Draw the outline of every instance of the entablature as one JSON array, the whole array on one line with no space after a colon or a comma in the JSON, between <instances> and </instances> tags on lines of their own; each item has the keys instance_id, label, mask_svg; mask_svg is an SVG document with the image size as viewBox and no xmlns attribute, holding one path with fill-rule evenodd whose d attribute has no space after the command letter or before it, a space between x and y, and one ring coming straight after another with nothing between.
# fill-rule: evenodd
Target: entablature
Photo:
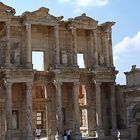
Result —
<instances>
[{"instance_id":1,"label":"entablature","mask_svg":"<svg viewBox=\"0 0 140 140\"><path fill-rule=\"evenodd\" d=\"M49 14L49 9L44 7L39 8L38 10L31 12L24 12L21 16L21 21L24 23L35 24L44 25L53 26L58 25L59 21L61 21L63 18L63 16L58 17L52 16L54 15Z\"/></svg>"},{"instance_id":2,"label":"entablature","mask_svg":"<svg viewBox=\"0 0 140 140\"><path fill-rule=\"evenodd\" d=\"M82 15L74 18L69 18L67 22L69 28L71 29L72 28L76 28L83 29L92 30L96 29L98 25L98 21L96 21L93 19L85 15L87 14L83 13Z\"/></svg>"},{"instance_id":3,"label":"entablature","mask_svg":"<svg viewBox=\"0 0 140 140\"><path fill-rule=\"evenodd\" d=\"M15 9L13 9L13 8L6 5L1 2L0 3L0 21L11 18L12 17L13 17L15 13Z\"/></svg>"}]
</instances>

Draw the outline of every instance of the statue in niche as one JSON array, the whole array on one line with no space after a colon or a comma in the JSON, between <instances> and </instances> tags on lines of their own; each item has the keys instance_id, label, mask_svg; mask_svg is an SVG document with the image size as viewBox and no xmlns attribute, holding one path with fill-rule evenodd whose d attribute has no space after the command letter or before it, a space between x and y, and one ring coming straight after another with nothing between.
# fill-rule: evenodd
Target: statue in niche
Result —
<instances>
[{"instance_id":1,"label":"statue in niche","mask_svg":"<svg viewBox=\"0 0 140 140\"><path fill-rule=\"evenodd\" d=\"M17 129L18 127L17 123L18 125L17 118L17 112L14 111L12 115L12 123L13 129Z\"/></svg>"},{"instance_id":2,"label":"statue in niche","mask_svg":"<svg viewBox=\"0 0 140 140\"><path fill-rule=\"evenodd\" d=\"M99 56L99 63L100 65L104 65L105 64L105 60L104 56L100 55Z\"/></svg>"},{"instance_id":3,"label":"statue in niche","mask_svg":"<svg viewBox=\"0 0 140 140\"><path fill-rule=\"evenodd\" d=\"M13 50L13 63L18 65L19 63L20 65L20 56L19 43L14 43Z\"/></svg>"}]
</instances>

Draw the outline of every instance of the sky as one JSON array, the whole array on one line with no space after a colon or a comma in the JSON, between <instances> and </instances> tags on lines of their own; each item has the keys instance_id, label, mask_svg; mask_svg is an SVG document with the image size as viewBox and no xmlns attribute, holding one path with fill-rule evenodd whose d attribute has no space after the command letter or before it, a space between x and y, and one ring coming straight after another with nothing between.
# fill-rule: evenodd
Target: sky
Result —
<instances>
[{"instance_id":1,"label":"sky","mask_svg":"<svg viewBox=\"0 0 140 140\"><path fill-rule=\"evenodd\" d=\"M108 21L113 21L117 23L112 27L112 44L113 48L114 64L115 68L120 72L117 74L116 83L119 84L126 84L124 72L127 72L131 70L132 65L136 65L138 69L139 67L140 69L140 13L140 0L27 0L0 0L0 2L4 2L3 3L12 7L16 10L16 15L21 15L23 12L28 11L32 11L36 10L41 7L46 7L50 9L49 13L55 16L64 16L65 21L69 18L72 18L81 15L82 13L86 13L86 15L91 17L99 22L99 24Z\"/></svg>"}]
</instances>

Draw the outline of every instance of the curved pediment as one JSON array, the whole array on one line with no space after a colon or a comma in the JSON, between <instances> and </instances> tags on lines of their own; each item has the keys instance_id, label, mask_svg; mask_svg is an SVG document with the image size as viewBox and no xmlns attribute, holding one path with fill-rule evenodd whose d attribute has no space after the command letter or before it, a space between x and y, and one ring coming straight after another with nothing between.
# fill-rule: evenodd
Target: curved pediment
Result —
<instances>
[{"instance_id":1,"label":"curved pediment","mask_svg":"<svg viewBox=\"0 0 140 140\"><path fill-rule=\"evenodd\" d=\"M1 2L0 3L0 14L4 16L5 15L14 15L15 13L15 9L13 9L13 8L6 5Z\"/></svg>"},{"instance_id":2,"label":"curved pediment","mask_svg":"<svg viewBox=\"0 0 140 140\"><path fill-rule=\"evenodd\" d=\"M42 19L46 20L44 19L49 20L53 20L58 21L62 19L63 17L62 18L53 16L54 15L49 14L49 9L44 7L39 8L38 10L31 12L24 12L21 17L23 18L24 17L31 19L37 19L35 20L40 19L38 20Z\"/></svg>"}]
</instances>

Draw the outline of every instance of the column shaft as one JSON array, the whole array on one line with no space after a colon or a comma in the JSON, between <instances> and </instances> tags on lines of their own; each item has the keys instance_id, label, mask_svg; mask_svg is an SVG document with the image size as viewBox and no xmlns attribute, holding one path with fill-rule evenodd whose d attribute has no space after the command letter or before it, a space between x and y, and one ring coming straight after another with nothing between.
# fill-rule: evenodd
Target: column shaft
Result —
<instances>
[{"instance_id":1,"label":"column shaft","mask_svg":"<svg viewBox=\"0 0 140 140\"><path fill-rule=\"evenodd\" d=\"M98 47L97 44L98 46L97 41L98 41L97 32L96 30L93 30L93 34L94 42L94 51L95 61L95 65L98 65Z\"/></svg>"},{"instance_id":2,"label":"column shaft","mask_svg":"<svg viewBox=\"0 0 140 140\"><path fill-rule=\"evenodd\" d=\"M5 102L6 116L6 124L7 130L6 135L7 139L5 140L11 140L12 138L12 83L6 83L6 91Z\"/></svg>"},{"instance_id":3,"label":"column shaft","mask_svg":"<svg viewBox=\"0 0 140 140\"><path fill-rule=\"evenodd\" d=\"M56 89L56 132L57 130L56 134L56 138L57 140L61 140L63 131L62 132L62 128L63 124L62 125L63 121L62 123L63 118L61 117L63 117L62 114L62 108L61 93L61 82L57 82L55 83Z\"/></svg>"},{"instance_id":4,"label":"column shaft","mask_svg":"<svg viewBox=\"0 0 140 140\"><path fill-rule=\"evenodd\" d=\"M27 119L26 117L27 121L26 119L27 123L27 140L32 140L32 83L26 83L26 115Z\"/></svg>"},{"instance_id":5,"label":"column shaft","mask_svg":"<svg viewBox=\"0 0 140 140\"><path fill-rule=\"evenodd\" d=\"M77 41L76 28L73 28L72 31L73 37L73 41L74 55L74 65L78 66L77 65Z\"/></svg>"},{"instance_id":6,"label":"column shaft","mask_svg":"<svg viewBox=\"0 0 140 140\"><path fill-rule=\"evenodd\" d=\"M10 44L11 46L10 39L10 25L11 21L6 21L6 41L7 45L6 52L6 56L5 65L9 65L10 63Z\"/></svg>"},{"instance_id":7,"label":"column shaft","mask_svg":"<svg viewBox=\"0 0 140 140\"><path fill-rule=\"evenodd\" d=\"M110 60L109 53L110 55L109 51L110 53L109 46L109 36L108 32L105 32L104 39L106 51L106 55L105 53L106 57L105 55L106 59L106 63L108 67L110 64Z\"/></svg>"},{"instance_id":8,"label":"column shaft","mask_svg":"<svg viewBox=\"0 0 140 140\"><path fill-rule=\"evenodd\" d=\"M55 62L56 64L60 64L60 58L59 45L59 27L57 24L55 27L54 25L54 29L55 41Z\"/></svg>"},{"instance_id":9,"label":"column shaft","mask_svg":"<svg viewBox=\"0 0 140 140\"><path fill-rule=\"evenodd\" d=\"M109 46L110 58L110 64L113 65L113 57L112 44L112 35L111 30L110 28L109 35Z\"/></svg>"},{"instance_id":10,"label":"column shaft","mask_svg":"<svg viewBox=\"0 0 140 140\"><path fill-rule=\"evenodd\" d=\"M46 110L46 118L47 118L46 122L47 132L47 136L48 140L51 140L51 125L50 127L51 123L50 125L51 119L51 89L50 86L52 85L47 83L45 87L45 90L47 98L45 99L47 99Z\"/></svg>"},{"instance_id":11,"label":"column shaft","mask_svg":"<svg viewBox=\"0 0 140 140\"><path fill-rule=\"evenodd\" d=\"M112 112L111 110L112 116L112 129L116 129L117 128L116 117L116 103L115 90L115 85L113 84L111 84L111 108Z\"/></svg>"},{"instance_id":12,"label":"column shaft","mask_svg":"<svg viewBox=\"0 0 140 140\"><path fill-rule=\"evenodd\" d=\"M93 37L93 33L94 32L90 31L90 52L89 50L90 54L90 57L94 56L93 57L93 58L89 60L90 66L94 65L93 64L93 60L95 64L95 53L93 49L94 45L93 43L94 43Z\"/></svg>"},{"instance_id":13,"label":"column shaft","mask_svg":"<svg viewBox=\"0 0 140 140\"><path fill-rule=\"evenodd\" d=\"M79 101L79 82L75 82L74 85L74 118L75 118L74 122L75 120L74 125L75 129L74 127L75 131L74 129L75 133L75 140L80 140L81 139L80 126L80 116Z\"/></svg>"},{"instance_id":14,"label":"column shaft","mask_svg":"<svg viewBox=\"0 0 140 140\"><path fill-rule=\"evenodd\" d=\"M101 109L101 96L100 85L102 84L97 82L96 85L96 115L97 123L97 127L102 128L102 119L101 114L102 116Z\"/></svg>"},{"instance_id":15,"label":"column shaft","mask_svg":"<svg viewBox=\"0 0 140 140\"><path fill-rule=\"evenodd\" d=\"M28 24L27 22L26 27L26 40L27 42L26 47L27 57L26 61L28 62L26 62L28 66L30 66L32 61L31 58L32 54L31 49L31 24Z\"/></svg>"}]
</instances>

